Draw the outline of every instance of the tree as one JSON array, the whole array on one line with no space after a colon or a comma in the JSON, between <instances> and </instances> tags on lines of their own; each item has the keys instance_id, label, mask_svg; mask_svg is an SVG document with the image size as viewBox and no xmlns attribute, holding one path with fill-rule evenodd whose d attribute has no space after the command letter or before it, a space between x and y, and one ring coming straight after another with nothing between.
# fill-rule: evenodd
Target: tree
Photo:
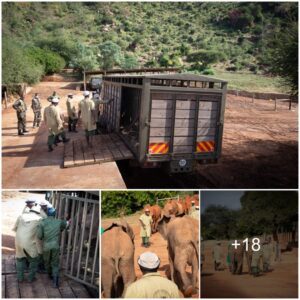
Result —
<instances>
[{"instance_id":1,"label":"tree","mask_svg":"<svg viewBox=\"0 0 300 300\"><path fill-rule=\"evenodd\" d=\"M31 57L31 58L35 63L36 64L41 64L44 68L45 75L46 74L52 74L56 72L59 72L65 65L66 64L64 59L58 54L50 50L47 50L36 47L32 47L26 50L26 54Z\"/></svg>"},{"instance_id":2,"label":"tree","mask_svg":"<svg viewBox=\"0 0 300 300\"><path fill-rule=\"evenodd\" d=\"M284 81L290 88L290 92L294 97L298 96L298 32L298 22L292 21L286 26L287 30L283 30L276 35L274 44L273 49L271 52L271 72L276 75L283 77Z\"/></svg>"},{"instance_id":3,"label":"tree","mask_svg":"<svg viewBox=\"0 0 300 300\"><path fill-rule=\"evenodd\" d=\"M248 234L248 236L259 235L265 233L273 233L277 232L279 228L284 228L292 231L295 223L298 222L298 192L282 191L259 191L255 192L251 191L252 192L247 192L242 196L241 201L242 209L239 218L238 225L242 231Z\"/></svg>"},{"instance_id":4,"label":"tree","mask_svg":"<svg viewBox=\"0 0 300 300\"><path fill-rule=\"evenodd\" d=\"M78 43L76 46L76 54L72 61L73 66L83 72L84 80L84 90L86 90L86 84L85 73L87 70L91 70L95 69L98 65L97 58L92 49L87 46L83 44Z\"/></svg>"},{"instance_id":5,"label":"tree","mask_svg":"<svg viewBox=\"0 0 300 300\"><path fill-rule=\"evenodd\" d=\"M31 84L38 82L43 74L44 70L42 65L37 63L29 56L26 53L19 43L12 40L7 39L3 39L2 50L2 83L9 85L24 83Z\"/></svg>"},{"instance_id":6,"label":"tree","mask_svg":"<svg viewBox=\"0 0 300 300\"><path fill-rule=\"evenodd\" d=\"M126 54L124 57L123 61L121 63L121 67L124 69L130 69L137 68L139 65L138 61L136 57L136 56L130 54Z\"/></svg>"},{"instance_id":7,"label":"tree","mask_svg":"<svg viewBox=\"0 0 300 300\"><path fill-rule=\"evenodd\" d=\"M236 224L238 215L238 211L231 210L225 206L217 205L210 205L201 216L202 235L204 239L229 239L237 236Z\"/></svg>"},{"instance_id":8,"label":"tree","mask_svg":"<svg viewBox=\"0 0 300 300\"><path fill-rule=\"evenodd\" d=\"M111 69L115 66L121 64L123 56L121 50L121 49L118 45L113 42L109 41L107 41L102 44L99 47L100 52L101 56L100 57L101 59L100 63L103 69L106 70Z\"/></svg>"}]
</instances>

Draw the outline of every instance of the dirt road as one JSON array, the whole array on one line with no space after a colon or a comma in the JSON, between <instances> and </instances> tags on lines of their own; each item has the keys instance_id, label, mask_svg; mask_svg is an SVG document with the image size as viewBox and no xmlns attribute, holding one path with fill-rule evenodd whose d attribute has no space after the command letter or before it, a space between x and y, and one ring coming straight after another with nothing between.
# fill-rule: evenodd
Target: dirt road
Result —
<instances>
[{"instance_id":1,"label":"dirt road","mask_svg":"<svg viewBox=\"0 0 300 300\"><path fill-rule=\"evenodd\" d=\"M135 236L135 271L137 278L140 278L142 275L137 263L138 258L143 252L150 251L156 253L159 257L161 261L159 272L165 277L169 277L169 265L167 247L167 243L162 237L159 233L156 233L151 236L150 241L151 244L149 248L145 248L141 246L140 229L138 223L138 219L141 214L137 214L132 216L126 217L127 222L132 226ZM106 227L114 221L118 219L106 219L102 221L102 227ZM192 295L193 298L199 298L199 293ZM191 274L191 269L188 267L187 272Z\"/></svg>"},{"instance_id":2,"label":"dirt road","mask_svg":"<svg viewBox=\"0 0 300 300\"><path fill-rule=\"evenodd\" d=\"M55 90L61 98L60 106L63 111L67 109L65 102L69 91L79 96L81 92L75 90L74 83L66 82L41 82L27 95L25 100L27 104L27 127L30 132L23 136L17 136L17 125L16 112L11 108L2 110L2 171L3 188L7 189L38 188L56 189L59 188L83 188L88 189L111 188L124 188L126 187L116 164L112 162L99 165L85 166L65 169L61 167L63 162L63 146L61 142L52 153L47 152L47 140L48 132L43 121L40 128L32 129L33 114L30 107L32 96L35 92L38 92L42 101L42 106L45 107L49 105L47 98ZM80 128L78 133L67 133L68 138L75 139L84 135L83 130Z\"/></svg>"},{"instance_id":3,"label":"dirt road","mask_svg":"<svg viewBox=\"0 0 300 300\"><path fill-rule=\"evenodd\" d=\"M248 268L245 261L242 275L232 275L226 266L226 258L223 257L223 266L226 267L225 270L216 272L214 269L212 257L212 245L206 246L204 251L205 255L201 277L201 297L204 298L298 298L298 250L294 248L292 252L286 252L282 254L282 261L277 263L273 261L272 265L273 271L269 273L266 273L261 276L255 278L252 276L247 274ZM223 253L227 253L225 245L223 247Z\"/></svg>"}]
</instances>

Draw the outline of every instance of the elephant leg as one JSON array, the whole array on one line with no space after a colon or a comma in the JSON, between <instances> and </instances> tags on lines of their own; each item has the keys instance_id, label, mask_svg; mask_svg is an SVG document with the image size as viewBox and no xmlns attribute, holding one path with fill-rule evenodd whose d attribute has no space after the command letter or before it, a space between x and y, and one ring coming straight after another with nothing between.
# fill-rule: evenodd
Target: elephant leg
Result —
<instances>
[{"instance_id":1,"label":"elephant leg","mask_svg":"<svg viewBox=\"0 0 300 300\"><path fill-rule=\"evenodd\" d=\"M238 261L237 268L237 272L238 274L242 274L243 264L243 263L242 259Z\"/></svg>"},{"instance_id":2,"label":"elephant leg","mask_svg":"<svg viewBox=\"0 0 300 300\"><path fill-rule=\"evenodd\" d=\"M179 252L178 254L176 253L174 261L174 269L180 274L180 278L183 284L182 289L185 296L188 297L192 295L193 289L191 282L187 274L185 269L186 267L186 263L188 260L188 258L186 254L185 253L181 253Z\"/></svg>"},{"instance_id":3,"label":"elephant leg","mask_svg":"<svg viewBox=\"0 0 300 300\"><path fill-rule=\"evenodd\" d=\"M114 289L114 266L111 264L103 264L102 262L102 274L105 275L101 277L101 281L103 292L104 298L111 298L113 297L112 293Z\"/></svg>"},{"instance_id":4,"label":"elephant leg","mask_svg":"<svg viewBox=\"0 0 300 300\"><path fill-rule=\"evenodd\" d=\"M194 289L198 287L198 276L199 270L198 261L196 256L196 252L193 258L192 265L192 284L194 288Z\"/></svg>"},{"instance_id":5,"label":"elephant leg","mask_svg":"<svg viewBox=\"0 0 300 300\"><path fill-rule=\"evenodd\" d=\"M128 286L132 284L135 280L136 279L134 267L134 258L132 257L131 259L123 260L121 259L119 266L119 270L123 280L123 289L122 293L117 297L121 297L124 298L126 290L127 290Z\"/></svg>"}]
</instances>

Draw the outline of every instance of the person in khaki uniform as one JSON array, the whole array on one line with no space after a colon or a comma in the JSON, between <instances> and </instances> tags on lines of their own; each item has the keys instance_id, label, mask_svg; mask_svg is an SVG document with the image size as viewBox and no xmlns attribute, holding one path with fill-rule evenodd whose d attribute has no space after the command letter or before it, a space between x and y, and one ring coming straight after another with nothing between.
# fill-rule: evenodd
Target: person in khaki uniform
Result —
<instances>
[{"instance_id":1,"label":"person in khaki uniform","mask_svg":"<svg viewBox=\"0 0 300 300\"><path fill-rule=\"evenodd\" d=\"M31 282L35 280L35 276L38 268L39 258L39 251L37 243L37 229L39 222L41 218L38 206L33 206L28 213L26 210L21 216L19 216L13 229L16 233L15 241L16 253L16 260L17 278L19 282L24 282L24 274L26 265L26 261L29 261L29 270L28 281Z\"/></svg>"},{"instance_id":2,"label":"person in khaki uniform","mask_svg":"<svg viewBox=\"0 0 300 300\"><path fill-rule=\"evenodd\" d=\"M74 131L72 132L77 132L76 127L78 120L78 104L76 100L74 99L72 94L68 94L68 97L66 103L68 115L68 126L69 132Z\"/></svg>"},{"instance_id":3,"label":"person in khaki uniform","mask_svg":"<svg viewBox=\"0 0 300 300\"><path fill-rule=\"evenodd\" d=\"M84 99L80 101L79 106L79 112L78 117L80 118L81 116L83 125L86 135L87 144L91 147L91 140L92 136L94 136L96 132L96 118L95 105L94 101L89 98L89 91L84 91L83 96L84 94Z\"/></svg>"},{"instance_id":4,"label":"person in khaki uniform","mask_svg":"<svg viewBox=\"0 0 300 300\"><path fill-rule=\"evenodd\" d=\"M26 128L26 115L27 107L23 97L22 95L19 99L14 102L13 107L16 111L18 123L18 135L25 135L23 134L29 132Z\"/></svg>"},{"instance_id":5,"label":"person in khaki uniform","mask_svg":"<svg viewBox=\"0 0 300 300\"><path fill-rule=\"evenodd\" d=\"M138 264L143 274L143 276L135 282L130 285L125 292L125 298L180 298L180 293L178 288L175 283L160 275L158 269L160 264L160 260L156 254L151 252L144 252L138 259Z\"/></svg>"},{"instance_id":6,"label":"person in khaki uniform","mask_svg":"<svg viewBox=\"0 0 300 300\"><path fill-rule=\"evenodd\" d=\"M32 99L32 103L31 107L33 111L34 115L33 126L34 129L36 125L38 128L40 125L42 115L41 114L42 107L40 99L37 92Z\"/></svg>"},{"instance_id":7,"label":"person in khaki uniform","mask_svg":"<svg viewBox=\"0 0 300 300\"><path fill-rule=\"evenodd\" d=\"M60 135L62 138L64 143L68 142L70 140L66 138L65 132L63 126L63 122L60 115L60 111L58 107L59 99L54 97L50 106L46 107L44 110L44 120L49 131L48 142L48 146L49 152L54 150L53 149L53 145L57 145L56 142Z\"/></svg>"},{"instance_id":8,"label":"person in khaki uniform","mask_svg":"<svg viewBox=\"0 0 300 300\"><path fill-rule=\"evenodd\" d=\"M213 249L212 253L214 261L214 270L216 271L220 271L221 269L222 257L222 253L221 242L219 241L217 241L216 244Z\"/></svg>"},{"instance_id":9,"label":"person in khaki uniform","mask_svg":"<svg viewBox=\"0 0 300 300\"><path fill-rule=\"evenodd\" d=\"M92 100L93 100L95 104L95 108L96 124L96 134L99 134L100 132L100 124L99 120L100 116L100 104L104 102L100 100L100 95L97 93L96 92L93 96Z\"/></svg>"},{"instance_id":10,"label":"person in khaki uniform","mask_svg":"<svg viewBox=\"0 0 300 300\"><path fill-rule=\"evenodd\" d=\"M262 246L262 250L263 268L263 272L269 272L270 270L271 260L273 252L272 239L271 237L267 237L263 243Z\"/></svg>"},{"instance_id":11,"label":"person in khaki uniform","mask_svg":"<svg viewBox=\"0 0 300 300\"><path fill-rule=\"evenodd\" d=\"M195 219L200 219L199 206L195 206L195 210L194 210L189 214L190 216L191 217Z\"/></svg>"},{"instance_id":12,"label":"person in khaki uniform","mask_svg":"<svg viewBox=\"0 0 300 300\"><path fill-rule=\"evenodd\" d=\"M149 239L151 235L151 225L153 221L151 215L150 217L150 212L149 208L145 207L144 212L139 219L140 225L141 223L141 228L140 235L142 239L142 246L145 247L149 247Z\"/></svg>"}]
</instances>

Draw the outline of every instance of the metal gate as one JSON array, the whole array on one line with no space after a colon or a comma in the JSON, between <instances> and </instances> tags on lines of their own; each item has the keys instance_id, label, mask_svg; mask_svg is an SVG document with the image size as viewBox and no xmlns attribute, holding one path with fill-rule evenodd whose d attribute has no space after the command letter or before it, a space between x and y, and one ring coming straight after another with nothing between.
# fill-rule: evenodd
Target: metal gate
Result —
<instances>
[{"instance_id":1,"label":"metal gate","mask_svg":"<svg viewBox=\"0 0 300 300\"><path fill-rule=\"evenodd\" d=\"M61 252L60 263L66 276L92 288L99 289L99 203L99 192L54 192L49 200L57 211L57 218L65 220L70 220L70 224L68 229L63 231L61 237Z\"/></svg>"}]
</instances>

